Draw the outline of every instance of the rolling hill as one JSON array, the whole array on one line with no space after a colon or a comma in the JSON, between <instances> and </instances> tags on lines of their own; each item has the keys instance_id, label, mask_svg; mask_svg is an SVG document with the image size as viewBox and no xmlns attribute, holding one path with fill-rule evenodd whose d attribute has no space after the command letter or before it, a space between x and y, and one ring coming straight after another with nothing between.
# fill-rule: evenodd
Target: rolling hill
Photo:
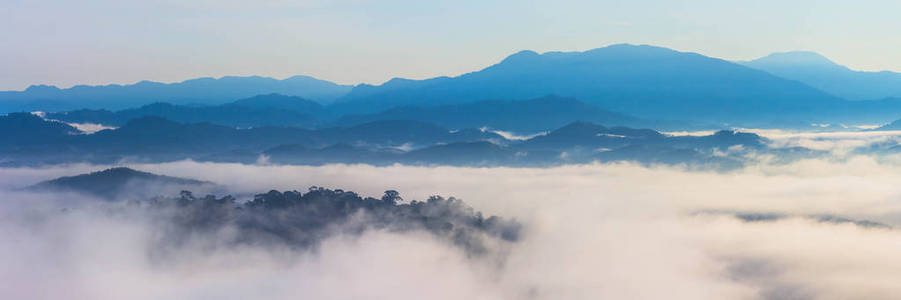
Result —
<instances>
[{"instance_id":1,"label":"rolling hill","mask_svg":"<svg viewBox=\"0 0 901 300\"><path fill-rule=\"evenodd\" d=\"M123 167L118 167L80 175L62 177L38 183L28 188L33 191L52 192L74 192L102 198L109 200L131 196L162 196L172 192L177 192L181 189L212 185L212 183L198 180L158 175ZM167 191L167 193L152 195L146 195L150 187L158 192Z\"/></svg>"}]
</instances>

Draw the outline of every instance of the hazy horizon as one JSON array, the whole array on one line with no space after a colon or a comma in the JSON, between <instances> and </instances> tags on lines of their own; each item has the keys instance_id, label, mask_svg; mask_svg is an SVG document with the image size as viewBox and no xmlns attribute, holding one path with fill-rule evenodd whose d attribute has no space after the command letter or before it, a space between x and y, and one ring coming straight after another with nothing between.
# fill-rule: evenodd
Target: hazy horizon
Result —
<instances>
[{"instance_id":1,"label":"hazy horizon","mask_svg":"<svg viewBox=\"0 0 901 300\"><path fill-rule=\"evenodd\" d=\"M0 26L17 29L2 33L11 46L0 49L0 90L22 90L31 85L46 84L65 88L78 85L131 84L142 80L177 82L192 78L255 75L278 78L306 75L342 84L378 84L395 77L415 79L458 75L488 66L519 50L550 51L582 51L618 43L647 44L734 61L755 59L779 51L813 51L849 68L864 71L901 71L901 55L889 50L901 47L901 40L883 28L900 27L901 23L892 13L901 9L901 4L890 1L871 1L874 5L801 1L788 4L772 1L741 5L708 1L619 3L578 1L574 3L544 2L464 3L422 3L402 0L376 3L368 1L281 1L248 4L235 1L176 1L125 3L102 0L74 3L51 1L39 3L15 0L0 4Z\"/></svg>"},{"instance_id":2,"label":"hazy horizon","mask_svg":"<svg viewBox=\"0 0 901 300\"><path fill-rule=\"evenodd\" d=\"M378 82L341 82L320 77L314 74L292 74L284 76L271 76L264 74L244 74L240 75L232 74L226 74L211 76L205 76L191 77L167 81L163 80L142 79L130 82L112 82L92 84L80 83L64 86L42 83L34 83L17 90L4 90L7 91L22 91L32 86L54 86L61 89L66 89L79 86L130 85L145 81L164 83L168 84L173 83L178 83L194 79L209 78L220 79L226 77L256 77L273 78L279 80L283 80L294 77L301 77L305 76L327 81L342 85L356 86L360 84L379 85L396 78L400 78L417 80L421 80L445 76L453 77L480 70L500 62L503 58L521 51L534 51L530 49L520 49L522 50L513 51L508 55L501 58L496 62L485 65L473 70L455 74L440 74L432 76L420 77L415 78L394 76ZM810 50L789 50L772 52L766 55L745 60L720 58L708 56L714 58L721 59L732 62L738 62L749 61L765 57L772 54L796 53L812 53L823 56L819 52ZM633 45L663 47L658 45L646 44L614 43L590 49L567 51L563 50L535 51L541 54L552 52L581 52L616 45L628 44ZM887 71L890 72L896 72L893 70L876 70L870 71L851 68L847 65L830 59L833 63L847 67L854 71L875 72ZM675 50L680 52L704 54L698 52L686 51L664 47L668 49Z\"/></svg>"}]
</instances>

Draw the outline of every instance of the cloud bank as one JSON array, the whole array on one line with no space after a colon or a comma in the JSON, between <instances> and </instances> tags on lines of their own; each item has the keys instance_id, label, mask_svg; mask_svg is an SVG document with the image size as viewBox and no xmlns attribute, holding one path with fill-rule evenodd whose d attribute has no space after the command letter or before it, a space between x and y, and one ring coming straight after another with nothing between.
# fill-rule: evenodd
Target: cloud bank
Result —
<instances>
[{"instance_id":1,"label":"cloud bank","mask_svg":"<svg viewBox=\"0 0 901 300\"><path fill-rule=\"evenodd\" d=\"M221 236L198 237L166 258L150 255L159 233L147 215L112 215L85 208L49 218L49 213L73 196L22 193L14 190L50 178L96 170L103 166L72 165L38 169L0 169L3 204L0 208L0 233L11 242L0 245L0 280L10 283L0 287L3 298L143 299L176 298L356 299L360 298L439 299L891 299L901 293L901 258L897 254L901 247L901 187L901 164L862 155L840 160L808 159L786 164L759 164L729 173L690 171L676 167L646 167L627 163L582 165L551 168L483 168L335 165L317 167L202 163L189 161L161 164L131 164L136 170L212 181L226 187L241 200L270 189L291 190L316 185L350 190L373 197L389 189L399 190L406 199L423 199L433 195L456 196L486 214L514 218L523 224L522 238L492 257L471 256L425 232L369 231L358 236L338 235L327 238L315 252L260 245L214 246ZM866 227L847 222L824 222L808 216L823 215L878 222L889 227ZM776 220L750 221L734 216L739 213L781 214Z\"/></svg>"}]
</instances>

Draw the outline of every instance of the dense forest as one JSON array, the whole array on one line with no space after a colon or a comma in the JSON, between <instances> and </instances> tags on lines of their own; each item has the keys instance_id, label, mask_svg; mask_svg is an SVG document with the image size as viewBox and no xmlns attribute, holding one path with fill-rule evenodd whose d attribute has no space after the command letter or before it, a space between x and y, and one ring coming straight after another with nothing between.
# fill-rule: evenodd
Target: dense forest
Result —
<instances>
[{"instance_id":1,"label":"dense forest","mask_svg":"<svg viewBox=\"0 0 901 300\"><path fill-rule=\"evenodd\" d=\"M368 230L382 230L390 232L423 231L459 247L472 256L487 253L489 243L515 243L520 237L521 226L518 222L495 216L485 216L460 200L452 197L433 196L424 201L405 201L397 191L389 190L380 198L364 197L353 192L312 186L306 192L290 191L280 192L274 190L254 196L252 200L241 203L231 196L218 197L213 195L198 197L189 191L183 191L177 197L158 197L142 201L129 201L126 209L140 209L150 213L161 228L159 242L174 248L193 238L214 235L228 230L224 243L231 245L238 244L276 244L295 249L314 249L323 239L340 234L360 234Z\"/></svg>"}]
</instances>

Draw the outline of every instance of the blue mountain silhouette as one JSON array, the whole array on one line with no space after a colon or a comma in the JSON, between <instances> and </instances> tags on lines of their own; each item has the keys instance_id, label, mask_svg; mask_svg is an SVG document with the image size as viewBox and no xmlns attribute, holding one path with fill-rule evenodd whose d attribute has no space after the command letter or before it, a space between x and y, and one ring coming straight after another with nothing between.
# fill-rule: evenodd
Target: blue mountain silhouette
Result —
<instances>
[{"instance_id":1,"label":"blue mountain silhouette","mask_svg":"<svg viewBox=\"0 0 901 300\"><path fill-rule=\"evenodd\" d=\"M901 73L889 72L890 71L874 72L856 71L844 66L835 63L823 56L814 52L795 51L791 52L774 53L765 57L750 61L740 63L746 66L766 71L787 79L796 80L840 97L852 100L874 100L895 97L901 98Z\"/></svg>"},{"instance_id":2,"label":"blue mountain silhouette","mask_svg":"<svg viewBox=\"0 0 901 300\"><path fill-rule=\"evenodd\" d=\"M298 96L324 103L327 103L347 93L352 87L337 84L307 76L296 76L281 80L258 76L240 77L235 75L218 78L199 78L173 83L166 83L143 81L128 85L113 85L93 86L81 85L65 89L61 89L53 86L39 85L32 86L23 91L8 91L0 92L0 111L42 110L47 111L55 111L85 108L98 109L123 109L156 102L167 102L177 104L201 104L214 105L262 94L277 93L292 96Z\"/></svg>"},{"instance_id":3,"label":"blue mountain silhouette","mask_svg":"<svg viewBox=\"0 0 901 300\"><path fill-rule=\"evenodd\" d=\"M442 77L424 80L395 79L378 86L359 85L336 104L347 111L373 112L392 107L411 105L433 105L452 104L490 99L504 99L515 100L535 98L550 94L575 98L602 108L639 117L658 119L684 119L710 121L727 121L756 118L764 114L783 114L804 111L812 107L831 105L842 102L839 98L796 81L784 79L765 72L720 59L653 46L621 44L582 52L551 52L540 54L530 51L523 51L510 56L499 63L478 71L455 77Z\"/></svg>"},{"instance_id":4,"label":"blue mountain silhouette","mask_svg":"<svg viewBox=\"0 0 901 300\"><path fill-rule=\"evenodd\" d=\"M155 116L183 123L196 123L205 122L236 127L285 126L303 127L307 128L318 126L320 115L324 110L323 106L315 102L298 97L273 94L256 96L224 104L213 106L191 105L177 105L169 103L154 103L135 108L121 110L117 111L85 109L47 114L45 118L73 123L90 123L114 126L121 126L133 119L149 116Z\"/></svg>"}]
</instances>

